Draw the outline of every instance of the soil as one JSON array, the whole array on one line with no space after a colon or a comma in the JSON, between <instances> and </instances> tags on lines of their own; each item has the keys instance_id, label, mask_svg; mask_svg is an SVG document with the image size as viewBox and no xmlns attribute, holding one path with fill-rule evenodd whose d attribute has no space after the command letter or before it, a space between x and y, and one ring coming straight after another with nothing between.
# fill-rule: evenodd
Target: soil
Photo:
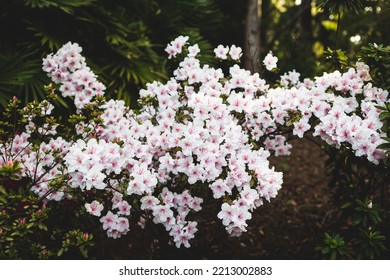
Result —
<instances>
[{"instance_id":1,"label":"soil","mask_svg":"<svg viewBox=\"0 0 390 280\"><path fill-rule=\"evenodd\" d=\"M327 215L331 212L332 204L332 193L329 188L325 164L327 158L324 152L314 143L306 139L292 140L293 147L291 156L285 157L271 158L271 163L279 171L284 171L284 184L277 197L259 208L254 212L249 224L248 231L240 237L229 237L220 223L215 218L218 209L209 208L205 211L207 216L203 216L198 226L197 238L191 240L191 248L177 248L169 242L169 236L165 230L154 225L142 230L135 225L127 236L113 241L103 236L96 236L100 244L91 253L91 257L99 259L318 259L322 258L314 248L323 242L323 235L329 226L329 219Z\"/></svg>"}]
</instances>

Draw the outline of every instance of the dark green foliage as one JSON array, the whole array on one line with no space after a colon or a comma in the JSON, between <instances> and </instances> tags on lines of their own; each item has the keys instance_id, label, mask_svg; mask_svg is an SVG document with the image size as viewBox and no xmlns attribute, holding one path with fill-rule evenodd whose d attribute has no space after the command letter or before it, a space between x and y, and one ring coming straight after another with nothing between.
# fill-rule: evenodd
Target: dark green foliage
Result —
<instances>
[{"instance_id":1,"label":"dark green foliage","mask_svg":"<svg viewBox=\"0 0 390 280\"><path fill-rule=\"evenodd\" d=\"M83 47L83 54L87 59L88 64L106 86L108 96L118 99L124 99L128 105L131 99L137 98L137 90L148 82L167 79L165 45L180 34L191 36L192 42L199 44L202 49L212 53L212 47L203 34L221 28L221 14L211 0L186 1L172 0L168 1L138 0L129 1L119 0L114 2L106 0L8 0L0 2L0 35L3 39L0 43L0 105L4 108L8 99L15 95L25 101L44 99L43 85L48 84L48 79L41 69L41 58L54 51L69 41L76 42ZM203 62L210 62L210 56L204 55Z\"/></svg>"},{"instance_id":2,"label":"dark green foliage","mask_svg":"<svg viewBox=\"0 0 390 280\"><path fill-rule=\"evenodd\" d=\"M370 66L370 70L372 75L373 81L377 86L386 89L390 88L390 46L385 46L382 44L377 44L369 43L368 46L363 46L361 50L360 58L368 65Z\"/></svg>"},{"instance_id":3,"label":"dark green foliage","mask_svg":"<svg viewBox=\"0 0 390 280\"><path fill-rule=\"evenodd\" d=\"M329 156L327 163L327 168L331 171L329 186L334 189L334 202L335 210L333 214L334 218L332 228L343 236L346 242L345 246L349 253L342 258L363 259L374 259L386 257L388 252L388 240L390 237L387 231L387 227L389 216L389 186L390 176L389 167L382 161L378 166L368 162L365 159L356 157L349 149L343 149L339 150L334 148L328 147L326 150Z\"/></svg>"},{"instance_id":4,"label":"dark green foliage","mask_svg":"<svg viewBox=\"0 0 390 280\"><path fill-rule=\"evenodd\" d=\"M53 101L56 96L52 87L48 86L42 90L48 94L43 102L33 101L23 108L21 101L16 98L11 99L5 109L0 112L0 141L2 149L0 155L4 163L0 167L0 259L45 259L50 258L87 257L88 251L93 245L93 234L89 233L97 226L91 225L84 209L84 197L76 202L64 199L60 202L45 201L45 197L52 192L63 189L68 179L64 174L58 174L55 178L46 181L50 190L39 198L31 189L35 185L58 164L62 164L63 159L59 149L52 149L43 153L39 147L43 142L51 140L53 136L45 135L46 128L50 130L52 126L60 127L60 122L53 117L45 115L45 109L49 105L48 101ZM34 159L38 164L47 154L53 157L53 164L45 167L43 175L29 174L22 179L21 174L23 163L14 159L18 156L12 153L12 142L16 135L20 135L25 130L25 126L30 120L34 122L36 126L31 132L28 143L23 149L30 149L35 154ZM104 101L103 97L97 97L94 104L89 104L82 114L87 117L85 123L100 123L99 112L98 108ZM63 137L72 139L76 134L74 130L60 128ZM76 198L78 194L73 194L71 188L66 192ZM89 133L95 133L92 126L85 131ZM66 137L66 133L70 133L71 136Z\"/></svg>"}]
</instances>

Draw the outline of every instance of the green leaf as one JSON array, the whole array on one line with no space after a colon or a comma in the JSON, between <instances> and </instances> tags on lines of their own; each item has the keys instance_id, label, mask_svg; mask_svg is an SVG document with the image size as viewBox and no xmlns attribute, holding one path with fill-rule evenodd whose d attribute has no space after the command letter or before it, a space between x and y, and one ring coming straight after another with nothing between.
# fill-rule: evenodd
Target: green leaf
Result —
<instances>
[{"instance_id":1,"label":"green leaf","mask_svg":"<svg viewBox=\"0 0 390 280\"><path fill-rule=\"evenodd\" d=\"M32 228L34 225L35 224L31 222L27 224L26 227L28 229Z\"/></svg>"},{"instance_id":2,"label":"green leaf","mask_svg":"<svg viewBox=\"0 0 390 280\"><path fill-rule=\"evenodd\" d=\"M7 193L7 192L5 188L3 187L5 186L0 185L0 193L3 193L5 196Z\"/></svg>"},{"instance_id":3,"label":"green leaf","mask_svg":"<svg viewBox=\"0 0 390 280\"><path fill-rule=\"evenodd\" d=\"M341 206L341 209L343 209L347 208L351 206L351 202L348 202L344 204Z\"/></svg>"},{"instance_id":4,"label":"green leaf","mask_svg":"<svg viewBox=\"0 0 390 280\"><path fill-rule=\"evenodd\" d=\"M12 236L17 236L21 234L17 231L13 232L9 235Z\"/></svg>"},{"instance_id":5,"label":"green leaf","mask_svg":"<svg viewBox=\"0 0 390 280\"><path fill-rule=\"evenodd\" d=\"M328 247L326 247L322 249L321 252L323 254L327 254L332 250Z\"/></svg>"},{"instance_id":6,"label":"green leaf","mask_svg":"<svg viewBox=\"0 0 390 280\"><path fill-rule=\"evenodd\" d=\"M79 249L84 258L88 258L88 253L87 249L83 246L80 246Z\"/></svg>"},{"instance_id":7,"label":"green leaf","mask_svg":"<svg viewBox=\"0 0 390 280\"><path fill-rule=\"evenodd\" d=\"M375 106L375 108L382 110L387 110L387 108L382 106Z\"/></svg>"},{"instance_id":8,"label":"green leaf","mask_svg":"<svg viewBox=\"0 0 390 280\"><path fill-rule=\"evenodd\" d=\"M39 229L46 231L48 230L47 226L45 224L39 223L37 224L39 225L37 225Z\"/></svg>"},{"instance_id":9,"label":"green leaf","mask_svg":"<svg viewBox=\"0 0 390 280\"><path fill-rule=\"evenodd\" d=\"M390 112L383 112L379 114L379 119L382 120L389 118L390 118Z\"/></svg>"},{"instance_id":10,"label":"green leaf","mask_svg":"<svg viewBox=\"0 0 390 280\"><path fill-rule=\"evenodd\" d=\"M64 252L64 248L62 248L57 252L57 256L60 257Z\"/></svg>"},{"instance_id":11,"label":"green leaf","mask_svg":"<svg viewBox=\"0 0 390 280\"><path fill-rule=\"evenodd\" d=\"M378 145L378 147L376 148L386 150L390 150L390 143L385 143Z\"/></svg>"}]
</instances>

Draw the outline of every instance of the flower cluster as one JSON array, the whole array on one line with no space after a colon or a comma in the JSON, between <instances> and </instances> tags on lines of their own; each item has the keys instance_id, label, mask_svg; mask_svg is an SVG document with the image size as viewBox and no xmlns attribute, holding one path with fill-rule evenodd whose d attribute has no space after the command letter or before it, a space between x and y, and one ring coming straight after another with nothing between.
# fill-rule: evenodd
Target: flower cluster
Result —
<instances>
[{"instance_id":1,"label":"flower cluster","mask_svg":"<svg viewBox=\"0 0 390 280\"><path fill-rule=\"evenodd\" d=\"M82 48L76 44L67 43L55 54L48 55L43 61L43 70L48 73L49 77L55 82L61 84L60 91L64 97L69 96L74 97L74 101L76 108L81 109L87 104L91 102L92 98L95 96L104 94L105 86L96 79L96 76L85 63L85 59L81 54Z\"/></svg>"},{"instance_id":2,"label":"flower cluster","mask_svg":"<svg viewBox=\"0 0 390 280\"><path fill-rule=\"evenodd\" d=\"M367 66L357 62L356 68L351 68L344 74L337 71L319 77L315 77L314 81L307 79L302 82L298 81L299 75L294 71L285 75L284 79L286 86L272 89L265 95L266 104L270 104L271 116L274 120L268 130L277 130L275 123L285 125L291 122L291 115L298 117L293 123L293 134L301 138L306 131L314 129L314 135L318 136L329 144L339 147L344 144L355 151L356 156L366 156L369 161L377 164L385 155L383 150L376 148L385 141L380 138L386 135L381 131L382 123L379 118L380 110L376 106L383 106L388 97L388 91L374 87L368 82L370 78Z\"/></svg>"},{"instance_id":3,"label":"flower cluster","mask_svg":"<svg viewBox=\"0 0 390 280\"><path fill-rule=\"evenodd\" d=\"M342 145L354 151L357 156L365 156L371 162L378 163L385 153L376 147L383 142L378 105L383 105L388 96L388 91L371 86L368 66L360 63L346 72L325 73L321 76L300 81L300 74L293 70L281 76L279 86L272 87L257 73L253 74L234 64L225 75L223 70L201 64L197 58L199 51L198 45L187 46L188 37L179 36L165 48L170 58L182 53L186 54L167 83L153 82L140 91L140 110L136 113L125 106L123 101L109 100L101 106L101 123L95 125L94 134L84 134L84 122L76 124L79 140L68 142L58 137L34 150L29 147L29 133L23 133L15 137L12 145L0 148L1 153L12 150L13 159L18 159L24 165L23 176L39 179L32 189L42 196L49 193L46 199L59 200L65 195L61 190L50 190L49 182L59 174L66 176L68 186L74 190L87 191L102 194L101 198L85 204L85 211L99 218L109 237L118 238L130 230L129 221L134 211L142 213L139 224L144 227L146 219L163 225L176 245L188 247L197 230L198 222L190 221L202 208L202 204L213 198L220 206L218 217L230 235L237 236L246 231L253 212L265 202L276 196L282 185L282 173L275 171L267 161L272 151L276 156L289 154L292 145L287 142L287 136L303 137L308 130L328 143L338 147ZM79 45L68 43L55 54L50 55L44 61L44 69L53 80L61 85L60 89L63 95L74 97L76 106L81 113L85 104L94 102L94 97L103 95L104 87L86 65ZM239 60L242 49L234 46L226 47L220 45L215 50L216 58ZM276 68L277 58L270 53L263 60L268 70ZM57 155L62 156L62 166L50 154L49 150L57 150Z\"/></svg>"},{"instance_id":4,"label":"flower cluster","mask_svg":"<svg viewBox=\"0 0 390 280\"><path fill-rule=\"evenodd\" d=\"M182 50L189 38L188 36L179 36L173 41L169 44L167 46L165 50L169 55L169 58L175 57L179 54L182 53ZM196 47L193 47L190 53L192 53L196 52Z\"/></svg>"},{"instance_id":5,"label":"flower cluster","mask_svg":"<svg viewBox=\"0 0 390 280\"><path fill-rule=\"evenodd\" d=\"M106 187L105 179L107 174L112 173L119 174L125 162L124 161L120 154L120 148L118 144L114 143L108 143L104 140L98 141L94 138L87 141L79 140L69 148L69 151L64 158L70 178L69 185L74 188L79 188L83 190L90 190L91 188L102 189Z\"/></svg>"},{"instance_id":6,"label":"flower cluster","mask_svg":"<svg viewBox=\"0 0 390 280\"><path fill-rule=\"evenodd\" d=\"M131 207L127 201L123 199L123 194L114 191L111 201L112 201L112 210L107 212L100 220L102 224L103 230L107 230L107 236L115 239L127 234L129 230L129 221L127 217L130 216ZM95 203L97 210L101 210L103 205L96 201L92 201L91 205ZM100 216L100 211L96 211L96 216ZM89 209L88 203L86 206L87 210ZM112 211L117 211L115 215Z\"/></svg>"},{"instance_id":7,"label":"flower cluster","mask_svg":"<svg viewBox=\"0 0 390 280\"><path fill-rule=\"evenodd\" d=\"M186 190L179 194L170 191L165 186L158 197L152 196L153 195L144 196L141 200L141 210L151 211L154 217L153 222L157 224L163 224L165 228L169 233L178 248L182 245L186 247L190 247L189 240L195 237L194 235L197 231L197 222L191 221L186 221L186 218L190 211L198 212L202 209L201 204L204 200L201 198L191 196L190 192Z\"/></svg>"}]
</instances>

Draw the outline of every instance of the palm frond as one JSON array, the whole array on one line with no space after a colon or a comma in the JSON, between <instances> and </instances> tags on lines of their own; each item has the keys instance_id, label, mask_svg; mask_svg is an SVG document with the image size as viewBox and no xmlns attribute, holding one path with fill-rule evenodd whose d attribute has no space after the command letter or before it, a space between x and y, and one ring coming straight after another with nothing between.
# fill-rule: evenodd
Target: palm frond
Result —
<instances>
[{"instance_id":1,"label":"palm frond","mask_svg":"<svg viewBox=\"0 0 390 280\"><path fill-rule=\"evenodd\" d=\"M36 52L28 52L24 53L19 51L2 51L0 54L0 104L4 107L12 96L17 96L26 102L34 100L41 100L45 98L46 93L43 86L49 84L50 80L41 69L42 67L41 60L36 56ZM66 105L60 97L58 100L62 105Z\"/></svg>"},{"instance_id":2,"label":"palm frond","mask_svg":"<svg viewBox=\"0 0 390 280\"><path fill-rule=\"evenodd\" d=\"M348 11L358 13L363 10L364 6L364 1L366 0L322 0L320 3L319 7L324 9L328 9L331 13L348 12Z\"/></svg>"},{"instance_id":3,"label":"palm frond","mask_svg":"<svg viewBox=\"0 0 390 280\"><path fill-rule=\"evenodd\" d=\"M16 51L2 50L0 53L0 102L2 106L5 106L10 98L15 95L18 95L19 87L23 85L26 81L32 78L41 67L40 63L38 63L36 59L32 59L34 53L23 53Z\"/></svg>"}]
</instances>

